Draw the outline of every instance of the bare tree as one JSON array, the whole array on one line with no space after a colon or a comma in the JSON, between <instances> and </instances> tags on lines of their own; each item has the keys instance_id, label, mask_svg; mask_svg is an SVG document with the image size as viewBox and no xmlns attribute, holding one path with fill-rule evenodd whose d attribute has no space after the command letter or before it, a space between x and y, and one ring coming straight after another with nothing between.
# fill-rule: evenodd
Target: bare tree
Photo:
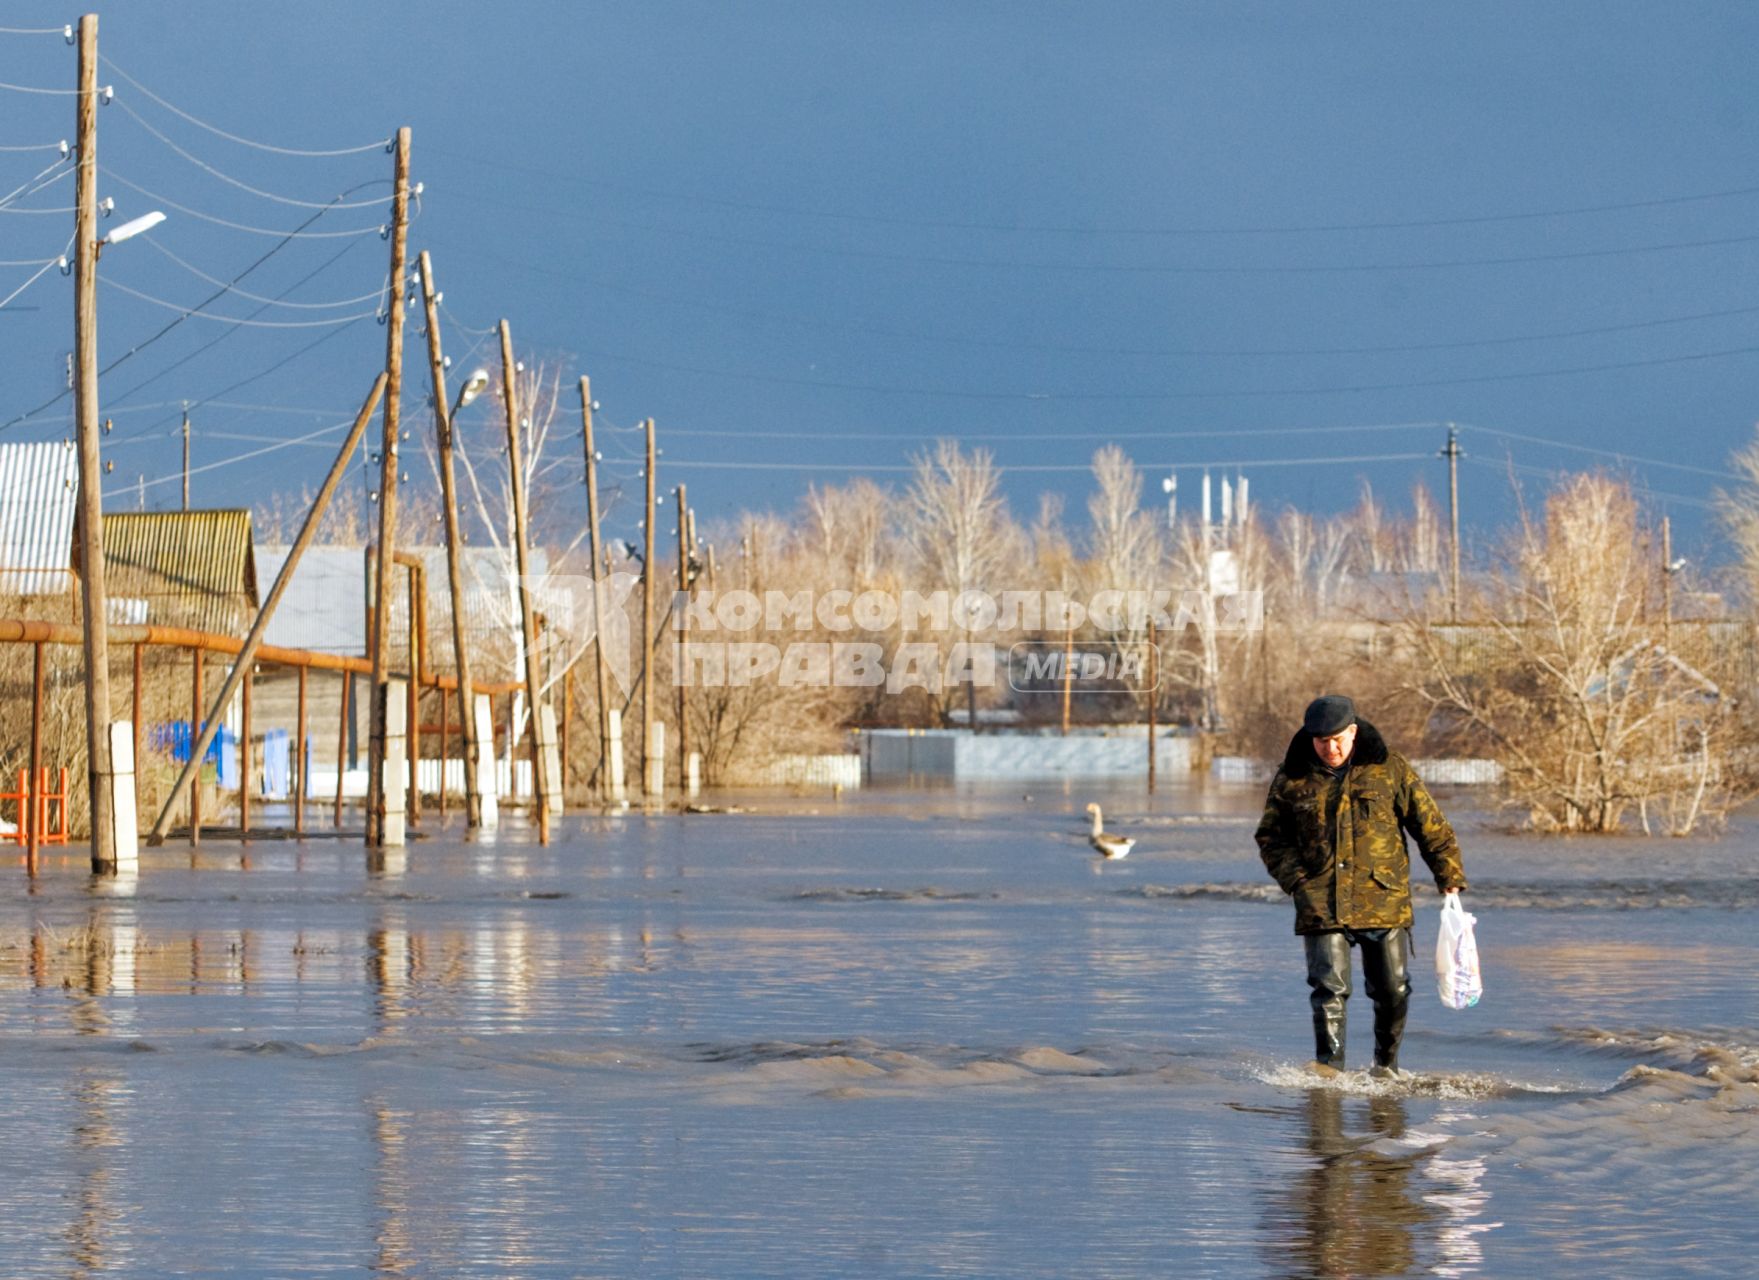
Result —
<instances>
[{"instance_id":1,"label":"bare tree","mask_svg":"<svg viewBox=\"0 0 1759 1280\"><path fill-rule=\"evenodd\" d=\"M916 457L914 476L903 503L902 530L920 590L944 589L956 597L968 591L983 591L998 586L999 572L1018 559L1021 539L1000 489L1000 473L987 449L975 449L967 456L954 440L939 440L931 450ZM945 632L937 638L940 657L939 683L931 698L934 712L946 720L946 668L953 636ZM968 717L975 724L975 682L965 681ZM967 643L977 638L968 627L958 633Z\"/></svg>"},{"instance_id":2,"label":"bare tree","mask_svg":"<svg viewBox=\"0 0 1759 1280\"><path fill-rule=\"evenodd\" d=\"M1422 693L1460 740L1481 745L1505 766L1510 795L1541 829L1594 832L1616 831L1633 813L1647 830L1656 815L1677 835L1724 815L1749 789L1732 756L1737 726L1732 700L1710 678L1674 656L1662 642L1660 623L1646 608L1653 573L1629 486L1603 475L1576 475L1559 483L1538 519L1526 512L1464 626L1447 626L1425 616L1408 630L1423 663Z\"/></svg>"}]
</instances>

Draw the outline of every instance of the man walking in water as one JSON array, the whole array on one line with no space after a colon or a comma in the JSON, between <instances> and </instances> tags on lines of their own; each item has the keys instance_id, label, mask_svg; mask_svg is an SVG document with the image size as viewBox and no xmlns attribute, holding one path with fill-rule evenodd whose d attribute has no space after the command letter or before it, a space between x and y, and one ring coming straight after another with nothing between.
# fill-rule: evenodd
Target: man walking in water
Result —
<instances>
[{"instance_id":1,"label":"man walking in water","mask_svg":"<svg viewBox=\"0 0 1759 1280\"><path fill-rule=\"evenodd\" d=\"M1374 1075L1395 1075L1411 988L1407 971L1412 915L1406 833L1413 837L1441 892L1464 890L1466 886L1455 833L1406 759L1389 749L1378 730L1358 717L1351 698L1330 694L1313 700L1270 787L1256 839L1266 868L1296 905L1295 931L1304 941L1318 1065L1335 1071L1345 1064L1346 1003L1351 993L1350 947L1360 947L1366 991L1374 1006Z\"/></svg>"}]
</instances>

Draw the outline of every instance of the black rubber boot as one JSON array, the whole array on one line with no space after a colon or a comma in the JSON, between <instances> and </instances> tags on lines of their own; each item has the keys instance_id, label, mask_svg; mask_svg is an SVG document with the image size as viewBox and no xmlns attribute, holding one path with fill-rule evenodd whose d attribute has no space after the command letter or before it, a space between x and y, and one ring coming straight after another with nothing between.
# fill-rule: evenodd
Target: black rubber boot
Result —
<instances>
[{"instance_id":1,"label":"black rubber boot","mask_svg":"<svg viewBox=\"0 0 1759 1280\"><path fill-rule=\"evenodd\" d=\"M1315 1060L1322 1065L1338 1069L1345 1066L1346 1003L1351 993L1350 948L1346 935L1340 931L1304 936L1315 1041Z\"/></svg>"},{"instance_id":2,"label":"black rubber boot","mask_svg":"<svg viewBox=\"0 0 1759 1280\"><path fill-rule=\"evenodd\" d=\"M1408 972L1409 935L1405 929L1390 929L1357 935L1362 952L1365 990L1374 1004L1375 1066L1397 1071L1399 1051L1406 1020L1411 989Z\"/></svg>"}]
</instances>

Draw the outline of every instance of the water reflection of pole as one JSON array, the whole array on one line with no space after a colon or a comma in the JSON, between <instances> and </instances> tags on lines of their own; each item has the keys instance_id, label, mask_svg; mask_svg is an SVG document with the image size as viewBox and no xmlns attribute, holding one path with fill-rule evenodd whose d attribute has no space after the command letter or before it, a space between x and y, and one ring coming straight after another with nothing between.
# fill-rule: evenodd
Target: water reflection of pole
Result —
<instances>
[{"instance_id":1,"label":"water reflection of pole","mask_svg":"<svg viewBox=\"0 0 1759 1280\"><path fill-rule=\"evenodd\" d=\"M126 1098L126 1082L117 1076L82 1069L72 1078L71 1093L74 1122L71 1137L80 1170L77 1214L67 1228L67 1238L76 1277L112 1270L108 1245L118 1217L111 1186L113 1174L104 1153L121 1145L113 1105L118 1098Z\"/></svg>"}]
</instances>

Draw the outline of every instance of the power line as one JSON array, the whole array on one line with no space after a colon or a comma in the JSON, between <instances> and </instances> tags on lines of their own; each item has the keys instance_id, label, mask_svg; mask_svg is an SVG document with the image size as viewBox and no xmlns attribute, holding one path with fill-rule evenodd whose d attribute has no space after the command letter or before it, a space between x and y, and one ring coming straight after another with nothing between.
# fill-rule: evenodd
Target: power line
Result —
<instances>
[{"instance_id":1,"label":"power line","mask_svg":"<svg viewBox=\"0 0 1759 1280\"><path fill-rule=\"evenodd\" d=\"M1745 186L1711 192L1506 213L1415 219L1279 225L1108 226L1101 224L1040 224L926 219L880 214L819 210L638 187L490 159L474 153L459 153L442 147L429 147L428 152L481 165L532 174L549 179L634 195L716 207L863 224L904 226L924 229L1091 236L1108 235L1143 237L1282 235L1441 228L1537 220L1642 210L1759 195L1759 186Z\"/></svg>"},{"instance_id":2,"label":"power line","mask_svg":"<svg viewBox=\"0 0 1759 1280\"><path fill-rule=\"evenodd\" d=\"M230 133L200 119L158 95L106 56L100 55L100 61L149 99L190 123L231 142L276 154L300 157L335 157L388 149L389 139L383 139L367 144L337 149L300 149L272 145Z\"/></svg>"},{"instance_id":3,"label":"power line","mask_svg":"<svg viewBox=\"0 0 1759 1280\"><path fill-rule=\"evenodd\" d=\"M301 310L328 310L357 305L363 302L380 300L385 291L383 286L369 293L351 298L319 303L291 302L276 298L269 298L246 291L202 271L167 248L155 237L146 241L153 248L186 271L207 283L220 286L234 296L268 305Z\"/></svg>"},{"instance_id":4,"label":"power line","mask_svg":"<svg viewBox=\"0 0 1759 1280\"><path fill-rule=\"evenodd\" d=\"M371 227L329 232L292 231L264 228L232 221L186 206L136 184L107 167L100 166L107 177L159 203L201 220L243 232L267 236L318 239L332 239L383 234L384 227Z\"/></svg>"},{"instance_id":5,"label":"power line","mask_svg":"<svg viewBox=\"0 0 1759 1280\"><path fill-rule=\"evenodd\" d=\"M991 392L885 384L842 383L691 366L602 351L583 352L591 358L732 380L877 394L908 395L956 400L1034 402L1139 402L1271 398L1291 396L1344 394L1482 384L1620 371L1759 354L1759 345L1661 357L1529 371L1360 384L1206 391L1102 392Z\"/></svg>"},{"instance_id":6,"label":"power line","mask_svg":"<svg viewBox=\"0 0 1759 1280\"><path fill-rule=\"evenodd\" d=\"M1517 463L1510 459L1499 462L1487 459L1465 458L1469 464L1505 472L1512 471L1554 481L1560 473L1559 468L1546 468L1527 464ZM1633 485L1634 491L1666 501L1706 510L1716 510L1716 503L1706 500L1654 489L1644 485Z\"/></svg>"},{"instance_id":7,"label":"power line","mask_svg":"<svg viewBox=\"0 0 1759 1280\"><path fill-rule=\"evenodd\" d=\"M1754 234L1602 249L1590 249L1485 257L1385 263L1184 264L1086 263L1017 259L979 258L825 246L730 235L725 233L633 222L575 213L575 220L622 230L689 238L770 250L872 261L897 262L927 266L1114 275L1186 275L1209 276L1246 275L1318 275L1404 272L1526 265L1630 256L1747 244L1759 241L1759 234ZM527 211L529 206L461 192L454 199Z\"/></svg>"},{"instance_id":8,"label":"power line","mask_svg":"<svg viewBox=\"0 0 1759 1280\"><path fill-rule=\"evenodd\" d=\"M61 259L51 259L40 266L27 280L11 293L0 299L0 310L4 310L8 305L24 292L52 267L56 266ZM71 247L71 239L68 246Z\"/></svg>"},{"instance_id":9,"label":"power line","mask_svg":"<svg viewBox=\"0 0 1759 1280\"><path fill-rule=\"evenodd\" d=\"M49 88L21 85L5 82L0 82L0 89L30 95L53 96L77 96L84 91L76 89ZM100 89L96 92L101 94L104 90Z\"/></svg>"},{"instance_id":10,"label":"power line","mask_svg":"<svg viewBox=\"0 0 1759 1280\"><path fill-rule=\"evenodd\" d=\"M276 371L321 345L335 338L360 321L356 320L335 328L269 366L243 378L214 393L216 397L224 395L261 379ZM190 402L189 408L198 408L213 402L211 398ZM163 375L166 370L125 393L124 396ZM159 423L154 423L134 434L146 434L151 432ZM230 330L216 339L216 343L237 330ZM161 419L161 423L167 420Z\"/></svg>"},{"instance_id":11,"label":"power line","mask_svg":"<svg viewBox=\"0 0 1759 1280\"><path fill-rule=\"evenodd\" d=\"M1076 440L1157 440L1191 438L1224 438L1417 430L1445 426L1438 421L1379 424L1352 424L1305 427L1144 431L970 433L962 431L953 434L961 441L1029 442ZM667 427L666 436L806 440L828 442L863 440L873 441L932 440L949 437L947 432L796 432L760 430L752 431ZM595 434L601 429L595 424Z\"/></svg>"},{"instance_id":12,"label":"power line","mask_svg":"<svg viewBox=\"0 0 1759 1280\"><path fill-rule=\"evenodd\" d=\"M1459 429L1503 438L1606 457L1623 462L1666 468L1722 479L1732 478L1730 471L1711 469L1612 450L1495 428L1459 424Z\"/></svg>"},{"instance_id":13,"label":"power line","mask_svg":"<svg viewBox=\"0 0 1759 1280\"><path fill-rule=\"evenodd\" d=\"M211 314L202 309L206 303L190 307L147 294L108 277L100 277L106 286L145 302L182 313L185 318L197 318L214 322L254 327L287 329L324 327L344 324L377 315L377 309L349 316L299 321L266 321Z\"/></svg>"},{"instance_id":14,"label":"power line","mask_svg":"<svg viewBox=\"0 0 1759 1280\"><path fill-rule=\"evenodd\" d=\"M1186 470L1205 468L1249 467L1254 468L1338 464L1357 464L1431 459L1434 455L1428 452L1262 459L1163 461L1136 464L1140 470ZM666 459L666 465L674 468L785 471L839 470L853 472L914 472L919 468L914 464L876 464L719 461L684 459ZM1021 472L1046 473L1087 473L1093 469L1088 464L1035 464L1019 465L997 464L997 470L1004 473Z\"/></svg>"},{"instance_id":15,"label":"power line","mask_svg":"<svg viewBox=\"0 0 1759 1280\"><path fill-rule=\"evenodd\" d=\"M174 331L187 317L180 315L166 324L148 338L130 348L99 371L100 378ZM277 244L266 251L229 282L235 284L244 279L293 241L296 235L321 217L327 211L321 210L315 213L296 229L296 233L287 235ZM70 394L70 389L64 388L56 394L32 409L0 424L0 433L27 421L53 406ZM333 256L324 264L289 288L288 292L310 279L359 243L355 241ZM121 400L164 374L167 370L163 370L158 374L137 385L116 399ZM223 290L212 295L206 301L210 302L222 295ZM213 342L221 341L227 335L223 334ZM346 196L356 188L352 188L341 195Z\"/></svg>"},{"instance_id":16,"label":"power line","mask_svg":"<svg viewBox=\"0 0 1759 1280\"><path fill-rule=\"evenodd\" d=\"M59 159L5 196L0 196L0 211L23 214L59 213L68 210L16 209L9 207L13 201L36 193L72 175L74 171L71 167L63 167L65 162ZM61 172L48 177L56 168L61 168Z\"/></svg>"},{"instance_id":17,"label":"power line","mask_svg":"<svg viewBox=\"0 0 1759 1280\"><path fill-rule=\"evenodd\" d=\"M154 127L125 103L119 100L118 105L143 128L177 154L216 178L250 194L278 203L304 208L329 208L322 203L279 195L250 185L222 171L182 148ZM340 208L372 207L389 204L395 197L386 196L334 206Z\"/></svg>"},{"instance_id":18,"label":"power line","mask_svg":"<svg viewBox=\"0 0 1759 1280\"><path fill-rule=\"evenodd\" d=\"M798 328L815 333L830 330L941 345L956 345L995 350L1124 357L1310 357L1417 353L1472 349L1612 335L1697 322L1759 314L1759 307L1739 307L1625 323L1543 332L1455 340L1372 345L1259 348L1197 347L1126 347L1016 341L859 324L725 306L651 290L631 288L556 267L536 267L491 253L481 253L483 259L546 279L565 277L601 290L675 307Z\"/></svg>"},{"instance_id":19,"label":"power line","mask_svg":"<svg viewBox=\"0 0 1759 1280\"><path fill-rule=\"evenodd\" d=\"M225 459L190 469L187 474L192 476L213 471L316 439L325 435L332 435L352 424L343 422L318 429L299 437L281 440L260 449L253 450ZM177 472L147 480L143 480L106 492L104 497L113 497L135 489L150 488L180 481L185 473L180 468Z\"/></svg>"},{"instance_id":20,"label":"power line","mask_svg":"<svg viewBox=\"0 0 1759 1280\"><path fill-rule=\"evenodd\" d=\"M223 331L211 339L114 398L114 402L121 401L163 377L224 341L238 331L237 327ZM292 292L327 269L342 257L359 245L361 241L352 241L324 262L290 285L283 291L283 295ZM335 330L294 353L295 357L321 344L350 326L345 324L339 329ZM282 246L278 246L234 279L241 279L275 252ZM223 394L255 380L256 377L266 375L255 375L231 386L216 394ZM158 333L151 341L162 335L181 321L180 317ZM265 372L271 372L288 361L282 360ZM252 313L252 318L267 309L266 305ZM339 412L328 416L342 416Z\"/></svg>"}]
</instances>

